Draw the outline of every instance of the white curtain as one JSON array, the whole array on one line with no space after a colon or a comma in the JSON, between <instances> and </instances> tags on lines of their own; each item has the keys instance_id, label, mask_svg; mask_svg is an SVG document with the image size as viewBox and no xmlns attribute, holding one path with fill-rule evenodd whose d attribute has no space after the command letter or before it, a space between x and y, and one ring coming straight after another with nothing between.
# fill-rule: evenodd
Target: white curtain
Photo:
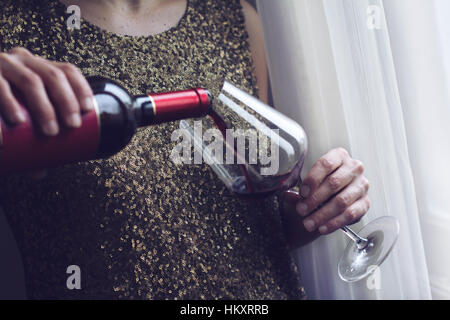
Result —
<instances>
[{"instance_id":1,"label":"white curtain","mask_svg":"<svg viewBox=\"0 0 450 320\"><path fill-rule=\"evenodd\" d=\"M449 87L450 45L449 0L259 0L258 9L262 20L274 101L276 107L299 122L306 129L310 142L309 157L304 172L308 170L316 159L333 147L343 146L350 150L352 155L365 163L367 177L371 182L370 196L373 207L356 229L378 216L391 215L400 219L400 236L394 250L381 267L381 287L375 289L364 281L353 284L344 283L337 276L337 263L347 241L344 235L338 232L318 240L294 253L301 270L304 284L310 299L430 299L432 291L434 298L450 298L450 257L446 251L450 242L450 199L446 185L450 178L450 124L450 104Z\"/></svg>"},{"instance_id":2,"label":"white curtain","mask_svg":"<svg viewBox=\"0 0 450 320\"><path fill-rule=\"evenodd\" d=\"M450 202L448 182L450 178L450 78L450 0L400 0L392 1L386 0L385 4L393 51L401 98L404 108L405 123L415 181L426 255L433 298L438 299L450 299L450 257L448 253L450 242ZM407 8L407 14L403 11Z\"/></svg>"}]
</instances>

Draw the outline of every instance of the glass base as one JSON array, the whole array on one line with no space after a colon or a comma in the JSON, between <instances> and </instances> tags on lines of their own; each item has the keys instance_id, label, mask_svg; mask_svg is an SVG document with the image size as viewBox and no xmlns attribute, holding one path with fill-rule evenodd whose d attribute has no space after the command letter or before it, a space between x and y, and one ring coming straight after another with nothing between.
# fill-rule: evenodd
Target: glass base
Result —
<instances>
[{"instance_id":1,"label":"glass base","mask_svg":"<svg viewBox=\"0 0 450 320\"><path fill-rule=\"evenodd\" d=\"M359 236L368 240L367 245L362 249L358 249L356 244L353 240L348 244L338 264L338 272L341 279L347 282L353 282L358 281L368 276L379 267L391 251L397 240L399 232L399 222L395 217L389 216L383 216L372 221L361 229L358 233Z\"/></svg>"}]
</instances>

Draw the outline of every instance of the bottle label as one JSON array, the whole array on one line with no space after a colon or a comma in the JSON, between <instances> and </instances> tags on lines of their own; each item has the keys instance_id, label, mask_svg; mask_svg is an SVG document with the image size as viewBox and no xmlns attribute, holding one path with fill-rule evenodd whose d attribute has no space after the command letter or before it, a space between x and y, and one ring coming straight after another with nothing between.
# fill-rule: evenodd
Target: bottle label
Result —
<instances>
[{"instance_id":1,"label":"bottle label","mask_svg":"<svg viewBox=\"0 0 450 320\"><path fill-rule=\"evenodd\" d=\"M23 107L23 109L27 117L27 121L20 125L12 127L8 125L0 118L0 174L15 172L19 172L54 167L59 165L93 159L96 155L100 138L100 123L97 102L94 103L95 108L90 112L82 115L82 126L76 129L60 128L60 134L54 137L47 137L42 135L38 130L34 128L30 116Z\"/></svg>"}]
</instances>

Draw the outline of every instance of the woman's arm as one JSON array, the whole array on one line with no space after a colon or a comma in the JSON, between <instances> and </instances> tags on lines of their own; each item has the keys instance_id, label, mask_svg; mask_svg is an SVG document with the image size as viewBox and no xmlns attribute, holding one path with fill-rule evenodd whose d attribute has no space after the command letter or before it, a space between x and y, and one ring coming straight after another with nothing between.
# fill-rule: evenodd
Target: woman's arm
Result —
<instances>
[{"instance_id":1,"label":"woman's arm","mask_svg":"<svg viewBox=\"0 0 450 320\"><path fill-rule=\"evenodd\" d=\"M255 9L245 0L241 0L241 5L242 5L245 18L246 29L249 36L250 49L252 54L257 82L259 89L259 99L267 103L268 101L268 75L262 28L260 19Z\"/></svg>"}]
</instances>

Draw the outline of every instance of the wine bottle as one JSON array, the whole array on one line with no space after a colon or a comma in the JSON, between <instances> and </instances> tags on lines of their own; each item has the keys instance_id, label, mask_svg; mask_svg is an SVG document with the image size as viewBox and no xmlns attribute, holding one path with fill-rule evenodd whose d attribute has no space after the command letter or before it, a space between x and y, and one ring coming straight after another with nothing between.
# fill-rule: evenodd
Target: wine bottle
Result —
<instances>
[{"instance_id":1,"label":"wine bottle","mask_svg":"<svg viewBox=\"0 0 450 320\"><path fill-rule=\"evenodd\" d=\"M97 76L87 78L94 92L94 110L82 115L82 124L80 128L61 128L59 135L52 137L46 137L33 127L33 122L26 111L27 122L16 126L10 126L0 119L0 174L20 172L53 167L66 164L109 157L120 151L128 144L138 128L182 119L202 117L208 114L212 101L212 97L208 90L198 88L187 90L137 96L132 96L122 86L111 80Z\"/></svg>"}]
</instances>

